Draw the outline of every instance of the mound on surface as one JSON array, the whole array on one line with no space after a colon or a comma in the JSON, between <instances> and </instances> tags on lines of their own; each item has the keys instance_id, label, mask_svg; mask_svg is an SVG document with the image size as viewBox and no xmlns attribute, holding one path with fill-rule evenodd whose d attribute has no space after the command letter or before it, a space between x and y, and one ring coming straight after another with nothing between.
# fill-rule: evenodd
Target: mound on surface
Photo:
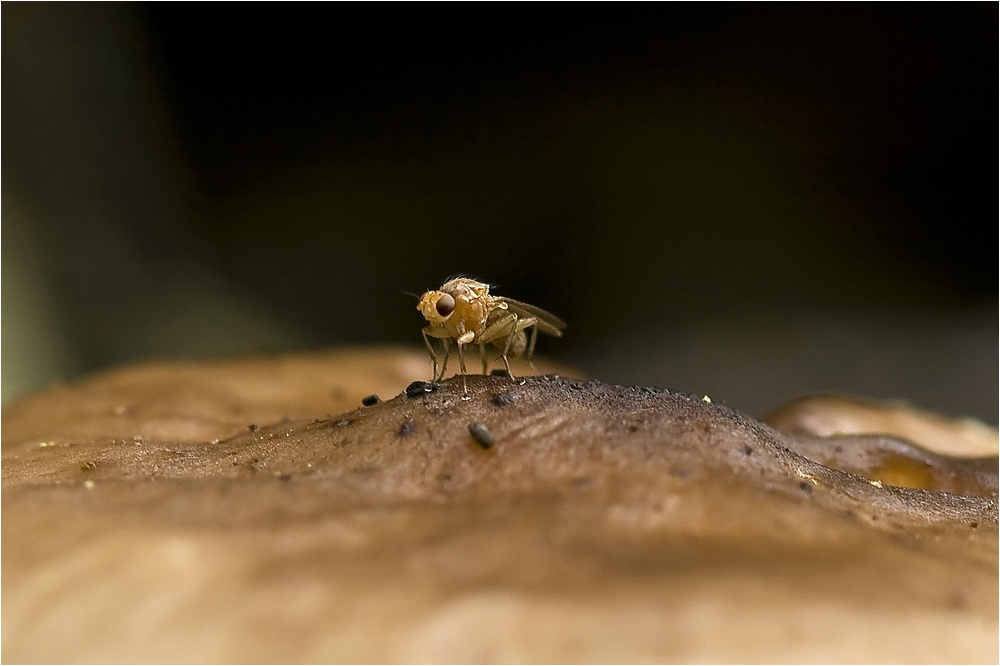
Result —
<instances>
[{"instance_id":1,"label":"mound on surface","mask_svg":"<svg viewBox=\"0 0 1000 666\"><path fill-rule=\"evenodd\" d=\"M935 468L941 480L909 489L880 482L864 465L882 458L855 456L851 470L819 455L822 440L787 436L722 405L660 389L620 387L555 377L469 377L467 397L457 380L403 390L426 364L404 350L279 357L123 371L26 399L3 414L3 658L7 661L378 661L382 662L969 661L993 660L997 651L997 534L996 465L955 466L890 438L837 438L864 452L887 448ZM330 383L345 387L340 410L331 407ZM382 402L356 407L370 393L380 393Z\"/></svg>"}]
</instances>

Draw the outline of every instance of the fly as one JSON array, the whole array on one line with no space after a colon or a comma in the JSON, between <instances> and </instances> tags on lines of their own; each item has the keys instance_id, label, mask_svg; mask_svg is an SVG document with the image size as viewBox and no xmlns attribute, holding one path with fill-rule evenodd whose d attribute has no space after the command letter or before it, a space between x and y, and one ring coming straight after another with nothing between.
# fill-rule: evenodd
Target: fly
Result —
<instances>
[{"instance_id":1,"label":"fly","mask_svg":"<svg viewBox=\"0 0 1000 666\"><path fill-rule=\"evenodd\" d=\"M427 291L420 298L417 308L430 324L421 330L424 341L434 366L433 383L440 381L445 373L452 341L456 341L463 384L463 396L467 398L466 371L464 347L473 344L478 346L484 376L488 372L488 363L484 345L491 344L502 350L501 357L509 377L514 378L508 359L522 356L531 364L538 331L560 338L566 325L561 319L537 307L508 298L490 295L490 285L460 276L448 281L438 290ZM443 348L439 372L439 357L431 342L432 337L441 340Z\"/></svg>"}]
</instances>

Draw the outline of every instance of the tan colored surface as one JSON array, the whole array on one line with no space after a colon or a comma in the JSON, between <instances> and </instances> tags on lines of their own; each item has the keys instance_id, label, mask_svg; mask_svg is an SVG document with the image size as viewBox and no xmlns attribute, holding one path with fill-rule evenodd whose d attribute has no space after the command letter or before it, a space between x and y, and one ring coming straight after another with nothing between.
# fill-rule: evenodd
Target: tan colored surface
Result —
<instances>
[{"instance_id":1,"label":"tan colored surface","mask_svg":"<svg viewBox=\"0 0 1000 666\"><path fill-rule=\"evenodd\" d=\"M886 434L918 444L931 452L955 456L996 456L1000 447L1000 435L997 430L973 418L948 418L915 408L903 401L881 401L845 395L818 395L798 398L777 407L764 417L764 422L785 433L829 437L848 435Z\"/></svg>"},{"instance_id":2,"label":"tan colored surface","mask_svg":"<svg viewBox=\"0 0 1000 666\"><path fill-rule=\"evenodd\" d=\"M502 377L470 377L471 400L462 401L458 383L448 380L436 391L359 409L357 399L372 392L389 399L413 379L425 379L429 365L419 352L370 350L125 369L25 399L3 414L3 661L665 661L801 661L967 662L997 660L997 507L995 494L979 497L889 487L821 465L792 451L800 443L723 406L657 389L626 388L555 378L529 378L522 386ZM496 445L486 450L468 435L472 420L488 426Z\"/></svg>"}]
</instances>

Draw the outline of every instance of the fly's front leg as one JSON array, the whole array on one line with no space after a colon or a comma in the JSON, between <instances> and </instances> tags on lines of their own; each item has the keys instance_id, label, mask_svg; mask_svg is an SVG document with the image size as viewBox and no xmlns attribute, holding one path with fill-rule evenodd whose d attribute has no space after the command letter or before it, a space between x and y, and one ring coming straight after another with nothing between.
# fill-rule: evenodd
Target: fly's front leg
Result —
<instances>
[{"instance_id":1,"label":"fly's front leg","mask_svg":"<svg viewBox=\"0 0 1000 666\"><path fill-rule=\"evenodd\" d=\"M422 336L426 347L433 364L432 383L437 382L437 371L438 365L437 356L430 341L430 338L427 333L426 329L422 329Z\"/></svg>"},{"instance_id":2,"label":"fly's front leg","mask_svg":"<svg viewBox=\"0 0 1000 666\"><path fill-rule=\"evenodd\" d=\"M480 358L482 366L482 372L483 376L488 375L488 362L485 351L484 343L480 340L479 346L479 350Z\"/></svg>"},{"instance_id":3,"label":"fly's front leg","mask_svg":"<svg viewBox=\"0 0 1000 666\"><path fill-rule=\"evenodd\" d=\"M462 375L463 393L462 400L468 400L470 397L467 390L466 369L464 358L464 344L458 341L458 350L461 374Z\"/></svg>"},{"instance_id":4,"label":"fly's front leg","mask_svg":"<svg viewBox=\"0 0 1000 666\"><path fill-rule=\"evenodd\" d=\"M447 363L450 356L450 339L444 337L442 340L444 352L444 356L442 361L441 370L440 374L435 381L441 381L446 373Z\"/></svg>"},{"instance_id":5,"label":"fly's front leg","mask_svg":"<svg viewBox=\"0 0 1000 666\"><path fill-rule=\"evenodd\" d=\"M431 327L425 327L422 331L424 342L434 366L434 370L432 379L432 383L436 383L442 379L446 371L448 359L450 355L450 341L447 332ZM431 342L431 338L437 338L442 340L443 350L443 359L439 373L438 369L438 356L433 347Z\"/></svg>"}]
</instances>

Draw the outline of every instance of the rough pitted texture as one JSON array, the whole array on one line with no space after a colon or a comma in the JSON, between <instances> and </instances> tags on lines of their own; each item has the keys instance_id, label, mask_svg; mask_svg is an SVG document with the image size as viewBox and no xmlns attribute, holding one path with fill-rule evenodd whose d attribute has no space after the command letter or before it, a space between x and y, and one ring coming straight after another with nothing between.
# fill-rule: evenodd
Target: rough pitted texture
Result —
<instances>
[{"instance_id":1,"label":"rough pitted texture","mask_svg":"<svg viewBox=\"0 0 1000 666\"><path fill-rule=\"evenodd\" d=\"M409 381L426 378L424 361L399 351L364 356L374 379L347 376L351 352L207 364L158 367L147 386L128 369L28 399L3 414L3 660L8 661L561 661L888 661L987 661L997 656L997 498L983 465L943 475L975 477L964 494L883 485L856 455L851 472L821 465L822 440L790 438L727 407L661 389L620 387L555 377L469 377L468 401L454 378L429 391L404 391ZM331 382L342 382L355 404L373 392L384 402L339 413L325 408ZM159 404L159 428L132 433L116 410ZM61 396L92 411L47 426L28 417L59 409ZM915 456L912 445L882 438L876 443L841 438L837 442ZM480 423L493 442L486 447L469 427ZM214 404L182 397L203 395L213 386Z\"/></svg>"}]
</instances>

